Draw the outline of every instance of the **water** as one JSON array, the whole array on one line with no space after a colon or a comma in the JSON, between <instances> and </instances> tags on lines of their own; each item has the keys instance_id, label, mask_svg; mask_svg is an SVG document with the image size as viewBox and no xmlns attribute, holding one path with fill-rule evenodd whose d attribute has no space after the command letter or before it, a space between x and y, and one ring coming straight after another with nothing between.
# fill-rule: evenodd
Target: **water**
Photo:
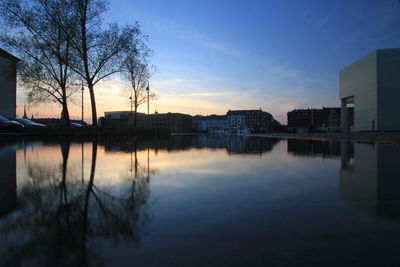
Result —
<instances>
[{"instance_id":1,"label":"water","mask_svg":"<svg viewBox=\"0 0 400 267\"><path fill-rule=\"evenodd\" d=\"M0 254L2 266L133 266L400 266L400 145L290 140L228 136L178 136L157 140L115 139L83 141L13 141L0 143Z\"/></svg>"}]
</instances>

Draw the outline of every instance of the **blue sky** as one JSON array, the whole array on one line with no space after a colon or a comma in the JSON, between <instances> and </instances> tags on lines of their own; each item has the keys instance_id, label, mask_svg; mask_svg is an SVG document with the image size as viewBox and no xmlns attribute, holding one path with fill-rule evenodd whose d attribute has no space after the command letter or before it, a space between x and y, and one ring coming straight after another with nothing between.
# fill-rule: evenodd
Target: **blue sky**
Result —
<instances>
[{"instance_id":1,"label":"blue sky","mask_svg":"<svg viewBox=\"0 0 400 267\"><path fill-rule=\"evenodd\" d=\"M279 120L285 124L287 111L296 108L331 106L338 106L338 74L340 69L376 49L400 47L400 2L396 0L354 0L350 1L338 0L334 1L318 0L230 0L111 0L107 20L124 24L139 21L144 33L149 35L149 45L155 52L152 61L158 68L151 80L151 88L160 96L158 100L151 103L151 112L180 112L192 114L223 114L229 109L262 109L270 112ZM99 90L98 105L100 111L129 109L129 105L125 98L115 91L114 98L119 100L107 106L111 94L109 89ZM107 85L118 89L118 85Z\"/></svg>"}]
</instances>

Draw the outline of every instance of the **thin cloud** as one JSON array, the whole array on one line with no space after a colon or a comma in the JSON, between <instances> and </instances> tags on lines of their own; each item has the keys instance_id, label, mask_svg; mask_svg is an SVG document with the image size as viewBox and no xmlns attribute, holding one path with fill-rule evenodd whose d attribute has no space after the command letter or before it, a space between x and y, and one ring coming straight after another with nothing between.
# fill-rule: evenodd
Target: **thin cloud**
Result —
<instances>
[{"instance_id":1,"label":"thin cloud","mask_svg":"<svg viewBox=\"0 0 400 267\"><path fill-rule=\"evenodd\" d=\"M176 24L170 20L166 20L158 18L146 18L141 21L146 24L153 27L157 30L162 32L166 32L175 37L193 42L206 48L210 49L229 55L234 56L238 56L242 54L239 50L235 49L233 45L213 40L209 38L203 34L193 29L185 28Z\"/></svg>"}]
</instances>

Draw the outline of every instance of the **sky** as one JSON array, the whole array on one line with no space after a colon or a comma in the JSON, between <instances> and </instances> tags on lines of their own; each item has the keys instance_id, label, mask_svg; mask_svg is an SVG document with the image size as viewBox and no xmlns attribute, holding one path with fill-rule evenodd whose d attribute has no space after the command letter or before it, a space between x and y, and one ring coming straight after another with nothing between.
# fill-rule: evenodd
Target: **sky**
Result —
<instances>
[{"instance_id":1,"label":"sky","mask_svg":"<svg viewBox=\"0 0 400 267\"><path fill-rule=\"evenodd\" d=\"M155 51L151 62L157 67L150 81L150 89L158 95L158 99L150 102L150 112L179 112L194 115L225 114L230 109L261 109L271 113L279 122L286 123L286 113L295 108L315 108L339 106L339 71L351 63L376 49L400 48L400 0L301 0L115 0L111 0L105 22L116 22L121 25L139 22L143 33L148 35L148 46ZM128 86L114 77L96 87L98 115L102 116L105 111L130 110L129 98L122 90ZM43 117L59 116L61 108L57 106L28 107L28 116ZM72 118L80 118L81 110L80 96L76 96L70 105ZM17 114L23 114L24 91L19 89ZM89 96L85 94L85 120L90 121ZM146 112L148 106L142 105L138 111Z\"/></svg>"}]
</instances>

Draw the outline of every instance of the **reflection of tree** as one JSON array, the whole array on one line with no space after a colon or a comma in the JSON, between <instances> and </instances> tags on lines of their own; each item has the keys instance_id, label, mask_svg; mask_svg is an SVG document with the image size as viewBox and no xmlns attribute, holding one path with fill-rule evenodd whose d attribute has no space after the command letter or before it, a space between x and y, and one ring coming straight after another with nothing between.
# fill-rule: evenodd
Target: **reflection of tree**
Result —
<instances>
[{"instance_id":1,"label":"reflection of tree","mask_svg":"<svg viewBox=\"0 0 400 267\"><path fill-rule=\"evenodd\" d=\"M20 189L19 198L22 204L20 211L15 213L8 223L1 226L0 233L8 234L12 237L20 236L24 238L15 241L15 245L10 245L7 252L7 259L20 259L21 262L36 266L100 265L100 249L99 240L112 241L116 242L121 240L135 244L140 241L139 235L141 226L148 218L145 209L150 193L147 176L140 176L138 166L138 174L132 181L132 185L117 193L95 186L95 176L97 153L97 144L95 140L92 144L92 160L89 180L85 181L80 180L79 174L68 169L68 160L70 148L70 142L61 143L61 150L63 161L61 166L57 167L29 164L28 169L28 182Z\"/></svg>"}]
</instances>

